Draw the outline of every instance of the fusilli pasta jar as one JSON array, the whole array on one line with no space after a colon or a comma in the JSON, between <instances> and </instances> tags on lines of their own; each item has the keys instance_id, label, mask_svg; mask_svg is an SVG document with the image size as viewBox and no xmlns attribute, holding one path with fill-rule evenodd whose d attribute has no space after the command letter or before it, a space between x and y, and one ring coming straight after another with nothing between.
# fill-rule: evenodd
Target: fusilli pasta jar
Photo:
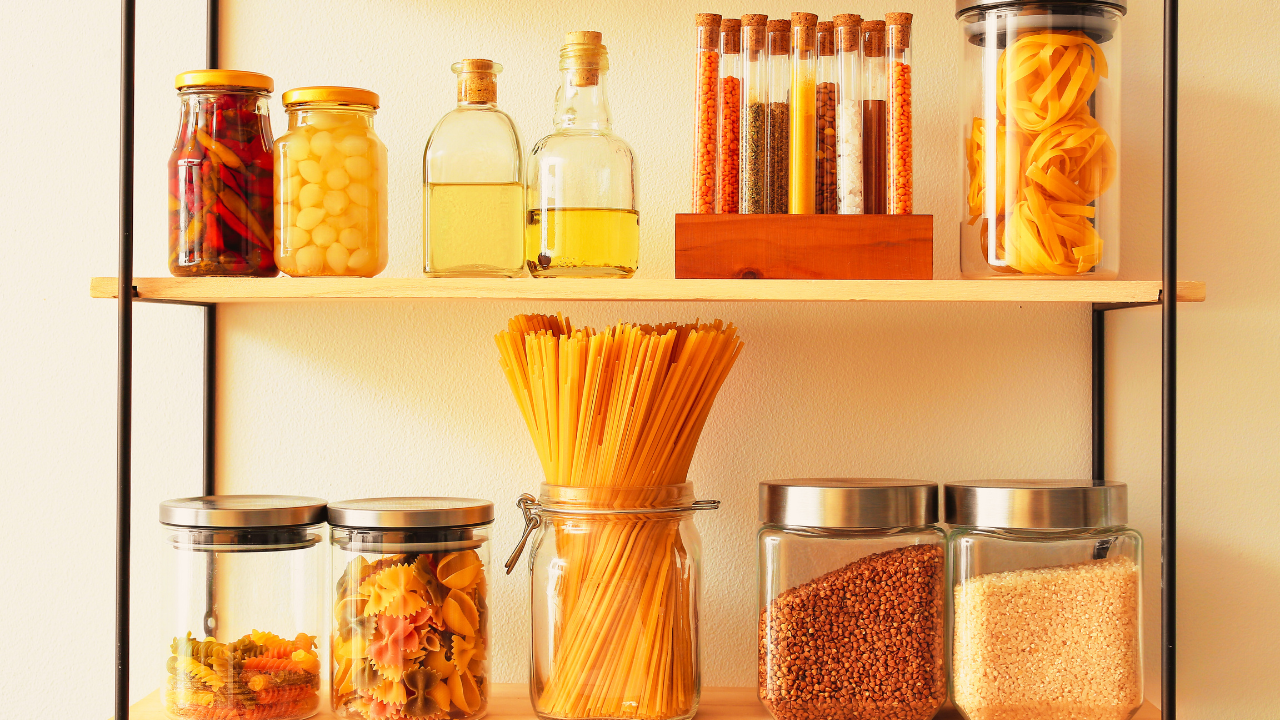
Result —
<instances>
[{"instance_id":1,"label":"fusilli pasta jar","mask_svg":"<svg viewBox=\"0 0 1280 720\"><path fill-rule=\"evenodd\" d=\"M486 714L488 697L488 655L490 650L487 596L490 527L494 518L492 502L475 499L425 497L352 500L329 505L333 574L331 646L331 701L337 717L367 720L393 717L474 719Z\"/></svg>"},{"instance_id":2,"label":"fusilli pasta jar","mask_svg":"<svg viewBox=\"0 0 1280 720\"><path fill-rule=\"evenodd\" d=\"M1120 198L1119 155L1121 132L1121 22L1128 0L1071 0L1056 2L1009 0L956 0L963 41L960 94L963 149L967 170L961 194L964 210L960 231L962 274L968 278L1063 278L1114 279L1119 263ZM906 35L890 36L892 82L900 81L903 39L909 35L909 24Z\"/></svg>"},{"instance_id":3,"label":"fusilli pasta jar","mask_svg":"<svg viewBox=\"0 0 1280 720\"><path fill-rule=\"evenodd\" d=\"M159 506L173 573L171 619L174 635L167 664L164 703L168 718L203 720L211 718L252 717L258 720L296 720L314 715L319 703L321 654L317 642L324 626L323 593L325 572L322 527L326 514L325 500L305 497L257 495L228 495L167 500Z\"/></svg>"}]
</instances>

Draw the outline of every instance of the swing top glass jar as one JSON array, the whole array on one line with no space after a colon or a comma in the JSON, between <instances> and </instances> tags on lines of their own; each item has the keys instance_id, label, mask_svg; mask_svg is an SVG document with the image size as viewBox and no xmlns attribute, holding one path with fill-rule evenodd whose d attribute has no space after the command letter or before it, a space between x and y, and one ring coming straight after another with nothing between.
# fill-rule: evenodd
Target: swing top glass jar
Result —
<instances>
[{"instance_id":1,"label":"swing top glass jar","mask_svg":"<svg viewBox=\"0 0 1280 720\"><path fill-rule=\"evenodd\" d=\"M938 526L938 489L936 484L917 480L824 478L764 481L759 485L759 698L777 720L841 719L846 720L929 720L947 699L944 661L944 533Z\"/></svg>"},{"instance_id":2,"label":"swing top glass jar","mask_svg":"<svg viewBox=\"0 0 1280 720\"><path fill-rule=\"evenodd\" d=\"M373 130L373 120L379 105L379 95L367 90L343 87L303 87L284 92L283 100L289 119L289 131L276 142L276 207L275 258L281 270L292 276L345 276L374 277L387 265L387 157L386 148Z\"/></svg>"},{"instance_id":3,"label":"swing top glass jar","mask_svg":"<svg viewBox=\"0 0 1280 720\"><path fill-rule=\"evenodd\" d=\"M1016 718L1091 720L1129 720L1143 703L1141 628L1141 584L1142 542L1139 534L1127 526L1127 487L1121 483L1093 484L1090 480L1046 481L996 480L946 483L946 522L953 527L948 540L952 638L950 656L953 701L969 720Z\"/></svg>"},{"instance_id":4,"label":"swing top glass jar","mask_svg":"<svg viewBox=\"0 0 1280 720\"><path fill-rule=\"evenodd\" d=\"M329 504L334 586L330 676L332 704L338 717L365 720L388 717L397 708L407 717L476 718L486 714L489 695L488 664L490 641L487 595L490 527L493 521L493 504L485 500L435 497L396 497L352 500Z\"/></svg>"},{"instance_id":5,"label":"swing top glass jar","mask_svg":"<svg viewBox=\"0 0 1280 720\"><path fill-rule=\"evenodd\" d=\"M325 626L322 604L325 570L321 525L325 519L325 501L317 498L261 495L225 495L168 500L159 507L172 576L169 617L174 634L166 667L164 698L166 716L175 719L252 716L264 720L295 720L313 715L319 705L320 655L317 643Z\"/></svg>"},{"instance_id":6,"label":"swing top glass jar","mask_svg":"<svg viewBox=\"0 0 1280 720\"><path fill-rule=\"evenodd\" d=\"M1115 278L1119 268L1120 182L1121 20L1126 11L1126 0L1073 0L1069 2L1010 2L1006 0L957 0L957 12L964 44L961 87L964 154L967 166L964 219L960 229L962 273L969 278Z\"/></svg>"},{"instance_id":7,"label":"swing top glass jar","mask_svg":"<svg viewBox=\"0 0 1280 720\"><path fill-rule=\"evenodd\" d=\"M198 70L178 74L175 83L181 102L180 127L169 162L169 270L176 277L213 276L242 276L273 277L278 274L272 252L272 135L267 102L274 87L272 78L253 72L222 70Z\"/></svg>"}]
</instances>

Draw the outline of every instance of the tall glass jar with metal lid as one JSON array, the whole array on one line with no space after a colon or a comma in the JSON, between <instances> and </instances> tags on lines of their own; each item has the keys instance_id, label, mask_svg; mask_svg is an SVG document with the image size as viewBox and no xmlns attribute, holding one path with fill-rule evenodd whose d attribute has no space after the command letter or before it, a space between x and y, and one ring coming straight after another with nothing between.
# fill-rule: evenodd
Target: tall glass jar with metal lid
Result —
<instances>
[{"instance_id":1,"label":"tall glass jar with metal lid","mask_svg":"<svg viewBox=\"0 0 1280 720\"><path fill-rule=\"evenodd\" d=\"M946 483L946 522L952 526L948 544L952 632L950 647L953 701L969 720L1024 718L1040 720L1128 720L1143 703L1141 620L1142 541L1138 532L1126 526L1128 489L1121 482L1095 485L1088 481L1035 481L999 480Z\"/></svg>"},{"instance_id":2,"label":"tall glass jar with metal lid","mask_svg":"<svg viewBox=\"0 0 1280 720\"><path fill-rule=\"evenodd\" d=\"M329 504L333 576L330 681L332 706L339 717L361 720L392 717L432 717L475 718L486 714L489 696L488 658L491 651L488 598L489 538L494 515L492 502L475 499L435 497L396 497L352 500Z\"/></svg>"},{"instance_id":3,"label":"tall glass jar with metal lid","mask_svg":"<svg viewBox=\"0 0 1280 720\"><path fill-rule=\"evenodd\" d=\"M1067 0L1060 2L1005 0L956 0L963 45L959 95L966 177L957 194L963 198L964 218L959 229L963 276L970 278L1116 278L1119 269L1121 97L1121 22L1128 0Z\"/></svg>"},{"instance_id":4,"label":"tall glass jar with metal lid","mask_svg":"<svg viewBox=\"0 0 1280 720\"><path fill-rule=\"evenodd\" d=\"M273 213L272 194L273 154L268 102L274 86L272 78L255 72L210 69L183 72L174 81L181 101L180 126L169 162L169 270L176 277L211 276L275 277L278 272L273 256L271 233Z\"/></svg>"},{"instance_id":5,"label":"tall glass jar with metal lid","mask_svg":"<svg viewBox=\"0 0 1280 720\"><path fill-rule=\"evenodd\" d=\"M319 701L322 638L326 624L322 602L325 573L322 526L325 520L325 501L317 498L262 495L230 495L175 499L160 504L160 515L170 571L167 620L173 631L163 695L168 718L256 717L265 720L294 720L315 714Z\"/></svg>"},{"instance_id":6,"label":"tall glass jar with metal lid","mask_svg":"<svg viewBox=\"0 0 1280 720\"><path fill-rule=\"evenodd\" d=\"M694 511L718 508L718 501L695 501L691 483L630 487L542 485L540 497L525 494L518 502L526 517L525 536L505 566L512 572L526 541L536 529L531 548L532 658L530 668L530 695L538 717L553 720L686 719L696 714L701 694L700 650L698 622L701 592L701 541L693 519Z\"/></svg>"},{"instance_id":7,"label":"tall glass jar with metal lid","mask_svg":"<svg viewBox=\"0 0 1280 720\"><path fill-rule=\"evenodd\" d=\"M281 270L292 276L343 276L374 277L387 265L387 150L372 126L380 102L377 93L357 88L320 86L293 89L284 93L283 100L289 120L289 131L276 142L275 185L275 258Z\"/></svg>"},{"instance_id":8,"label":"tall glass jar with metal lid","mask_svg":"<svg viewBox=\"0 0 1280 720\"><path fill-rule=\"evenodd\" d=\"M938 486L911 479L772 479L759 485L759 698L777 720L845 719L850 720L929 720L945 702L944 635L944 532L938 528Z\"/></svg>"}]
</instances>

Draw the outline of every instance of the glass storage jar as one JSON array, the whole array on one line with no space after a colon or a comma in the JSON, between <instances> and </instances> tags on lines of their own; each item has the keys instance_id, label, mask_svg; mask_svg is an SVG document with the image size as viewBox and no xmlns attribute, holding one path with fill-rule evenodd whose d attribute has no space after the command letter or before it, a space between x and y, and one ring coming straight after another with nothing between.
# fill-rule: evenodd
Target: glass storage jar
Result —
<instances>
[{"instance_id":1,"label":"glass storage jar","mask_svg":"<svg viewBox=\"0 0 1280 720\"><path fill-rule=\"evenodd\" d=\"M1037 481L997 480L947 483L945 487L946 522L953 526L948 542L952 635L949 653L953 701L968 720L1129 720L1142 705L1141 591L1142 542L1139 533L1124 525L1127 514L1127 488L1119 482L1096 486L1089 481Z\"/></svg>"},{"instance_id":2,"label":"glass storage jar","mask_svg":"<svg viewBox=\"0 0 1280 720\"><path fill-rule=\"evenodd\" d=\"M333 578L330 683L332 705L338 717L366 720L395 717L425 717L478 718L486 713L489 698L488 661L490 649L487 596L490 528L494 519L492 502L475 499L432 497L395 497L352 500L329 504Z\"/></svg>"},{"instance_id":3,"label":"glass storage jar","mask_svg":"<svg viewBox=\"0 0 1280 720\"><path fill-rule=\"evenodd\" d=\"M424 155L423 227L424 235L424 273L434 277L512 277L524 274L524 214L523 158L518 132L511 117L497 107L497 77L503 66L487 59L467 59L450 66L457 77L457 106L439 121L428 140Z\"/></svg>"},{"instance_id":4,"label":"glass storage jar","mask_svg":"<svg viewBox=\"0 0 1280 720\"><path fill-rule=\"evenodd\" d=\"M962 272L965 277L1115 278L1119 262L1120 195L1118 146L1120 141L1120 21L1126 10L1126 0L1073 0L1062 2L1011 2L1007 0L957 0L957 14L964 39L960 94L967 175L964 218L960 230Z\"/></svg>"},{"instance_id":5,"label":"glass storage jar","mask_svg":"<svg viewBox=\"0 0 1280 720\"><path fill-rule=\"evenodd\" d=\"M283 100L289 120L289 131L276 142L276 225L275 252L277 265L289 276L343 276L374 277L387 265L387 151L372 127L380 97L371 91L354 88L319 86L299 88L284 92Z\"/></svg>"},{"instance_id":6,"label":"glass storage jar","mask_svg":"<svg viewBox=\"0 0 1280 720\"><path fill-rule=\"evenodd\" d=\"M946 701L944 658L944 532L938 528L938 490L935 484L911 480L879 479L793 479L762 481L759 488L759 698L777 720L929 720Z\"/></svg>"},{"instance_id":7,"label":"glass storage jar","mask_svg":"<svg viewBox=\"0 0 1280 720\"><path fill-rule=\"evenodd\" d=\"M174 631L164 688L166 717L177 719L251 717L266 720L293 720L314 715L319 703L320 657L317 643L325 624L322 603L325 573L322 527L325 517L325 501L316 498L262 495L223 495L170 500L160 504L160 519L173 573L169 621Z\"/></svg>"},{"instance_id":8,"label":"glass storage jar","mask_svg":"<svg viewBox=\"0 0 1280 720\"><path fill-rule=\"evenodd\" d=\"M268 103L273 87L272 78L253 72L222 70L198 70L178 74L175 84L181 101L180 126L169 162L169 270L176 277L213 276L242 276L275 277L278 273L272 253L272 139Z\"/></svg>"},{"instance_id":9,"label":"glass storage jar","mask_svg":"<svg viewBox=\"0 0 1280 720\"><path fill-rule=\"evenodd\" d=\"M638 267L639 235L634 154L628 143L614 133L605 89L609 55L598 31L569 31L560 52L561 86L556 96L555 131L534 145L527 170L526 264L534 277L631 277Z\"/></svg>"},{"instance_id":10,"label":"glass storage jar","mask_svg":"<svg viewBox=\"0 0 1280 720\"><path fill-rule=\"evenodd\" d=\"M531 698L538 717L557 719L682 719L694 716L700 698L700 657L698 621L701 586L701 542L692 518L694 510L718 508L717 501L694 501L691 483L658 486L626 487L577 487L543 484L538 500L527 494L519 499L526 518L525 536L505 566L510 574L529 535L537 528L530 555L532 620Z\"/></svg>"}]
</instances>

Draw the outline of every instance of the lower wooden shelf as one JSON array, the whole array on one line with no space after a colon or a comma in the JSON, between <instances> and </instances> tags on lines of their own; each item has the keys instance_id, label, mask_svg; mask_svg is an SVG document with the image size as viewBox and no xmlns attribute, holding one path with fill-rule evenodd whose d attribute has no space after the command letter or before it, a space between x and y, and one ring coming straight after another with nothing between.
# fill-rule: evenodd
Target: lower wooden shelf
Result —
<instances>
[{"instance_id":1,"label":"lower wooden shelf","mask_svg":"<svg viewBox=\"0 0 1280 720\"><path fill-rule=\"evenodd\" d=\"M757 699L755 688L703 688L697 717L706 720L769 720L770 716ZM488 720L537 720L530 705L527 685L522 683L493 684L487 716ZM130 720L166 720L159 689L130 708ZM1160 711L1147 702L1133 720L1160 720ZM959 720L960 715L948 706L935 716L935 720ZM335 716L323 702L324 707L313 718L317 720L334 720Z\"/></svg>"}]
</instances>

